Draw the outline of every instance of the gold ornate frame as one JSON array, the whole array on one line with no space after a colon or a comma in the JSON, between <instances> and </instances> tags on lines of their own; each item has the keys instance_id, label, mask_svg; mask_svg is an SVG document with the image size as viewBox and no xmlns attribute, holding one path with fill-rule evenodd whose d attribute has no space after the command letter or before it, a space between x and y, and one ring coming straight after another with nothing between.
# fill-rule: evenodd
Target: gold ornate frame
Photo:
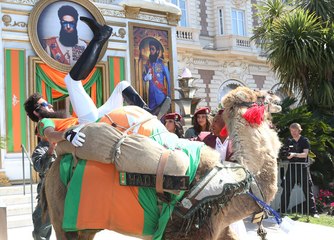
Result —
<instances>
[{"instance_id":1,"label":"gold ornate frame","mask_svg":"<svg viewBox=\"0 0 334 240\"><path fill-rule=\"evenodd\" d=\"M131 83L136 89L144 99L146 101L147 101L146 97L144 93L144 89L145 87L142 78L142 68L139 62L139 55L136 53L139 53L139 46L135 46L135 38L138 36L134 36L134 28L140 28L147 29L148 35L145 37L151 37L157 39L161 44L158 34L159 31L163 31L167 32L167 46L162 45L164 49L168 46L168 51L164 51L168 53L168 68L170 76L170 80L171 98L174 99L174 79L173 66L172 43L171 28L134 23L135 22L129 22L128 27L129 25L129 37L130 59Z\"/></svg>"},{"instance_id":2,"label":"gold ornate frame","mask_svg":"<svg viewBox=\"0 0 334 240\"><path fill-rule=\"evenodd\" d=\"M35 6L31 12L29 17L28 24L28 34L33 48L37 54L45 63L54 68L60 71L65 72L69 72L72 66L60 63L52 58L47 53L43 48L39 40L37 30L37 26L39 18L42 12L51 4L58 2L71 2L79 5L84 8L95 18L97 22L103 25L106 23L103 16L96 6L88 0L40 0ZM108 41L104 46L102 50L98 61L100 61L104 55L107 49Z\"/></svg>"},{"instance_id":3,"label":"gold ornate frame","mask_svg":"<svg viewBox=\"0 0 334 240\"><path fill-rule=\"evenodd\" d=\"M36 65L41 63L45 63L38 57L36 57L30 56L28 62L29 75L28 88L28 97L36 91ZM107 62L99 62L96 66L97 68L101 68L102 73L103 95L103 102L106 102L110 95L109 86L108 75L109 71ZM34 134L34 130L36 126L34 122L29 119L28 120L29 124L28 127L30 134L29 133L29 138L27 139L30 143L30 152L33 152L34 149L37 144L37 139L35 135Z\"/></svg>"}]
</instances>

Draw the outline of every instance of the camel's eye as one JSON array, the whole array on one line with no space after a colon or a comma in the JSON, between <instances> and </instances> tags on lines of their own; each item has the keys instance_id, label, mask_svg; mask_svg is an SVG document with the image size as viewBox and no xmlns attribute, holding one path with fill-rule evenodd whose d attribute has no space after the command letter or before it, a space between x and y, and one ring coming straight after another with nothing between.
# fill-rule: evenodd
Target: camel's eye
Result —
<instances>
[{"instance_id":1,"label":"camel's eye","mask_svg":"<svg viewBox=\"0 0 334 240\"><path fill-rule=\"evenodd\" d=\"M281 105L281 101L277 100L274 100L272 103L276 105Z\"/></svg>"}]
</instances>

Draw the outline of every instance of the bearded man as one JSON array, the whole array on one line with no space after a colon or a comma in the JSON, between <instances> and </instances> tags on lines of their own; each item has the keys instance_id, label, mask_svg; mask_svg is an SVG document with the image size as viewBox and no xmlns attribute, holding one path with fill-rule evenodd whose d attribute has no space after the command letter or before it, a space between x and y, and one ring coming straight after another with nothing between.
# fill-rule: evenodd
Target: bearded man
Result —
<instances>
[{"instance_id":1,"label":"bearded man","mask_svg":"<svg viewBox=\"0 0 334 240\"><path fill-rule=\"evenodd\" d=\"M170 85L170 76L169 71L167 67L164 63L162 58L160 57L161 51L161 46L159 42L155 39L149 41L149 48L150 52L149 59L145 65L143 73L143 78L144 82L149 82L148 104L150 109L156 109L161 112L167 112L170 106L171 101L170 98L171 94ZM158 118L162 117L162 114L160 117L158 114Z\"/></svg>"},{"instance_id":2,"label":"bearded man","mask_svg":"<svg viewBox=\"0 0 334 240\"><path fill-rule=\"evenodd\" d=\"M59 37L52 37L44 40L45 51L54 59L59 62L63 64L72 65L77 61L87 46L86 42L78 37L77 25L78 19L78 14L77 10L73 7L68 5L64 5L58 9L58 17L60 21L60 30Z\"/></svg>"}]
</instances>

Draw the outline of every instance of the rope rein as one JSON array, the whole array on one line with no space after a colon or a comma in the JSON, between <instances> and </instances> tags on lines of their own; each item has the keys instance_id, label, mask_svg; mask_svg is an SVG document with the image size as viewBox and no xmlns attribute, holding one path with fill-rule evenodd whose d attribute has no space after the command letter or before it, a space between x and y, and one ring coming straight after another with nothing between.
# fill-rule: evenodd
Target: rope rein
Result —
<instances>
[{"instance_id":1,"label":"rope rein","mask_svg":"<svg viewBox=\"0 0 334 240\"><path fill-rule=\"evenodd\" d=\"M121 146L123 142L124 144L125 138L127 138L129 135L129 131L130 131L138 126L151 120L158 118L155 116L149 116L149 117L141 119L135 124L131 126L128 128L122 127L122 128L126 130L122 133L122 135L115 145L114 148L114 152L112 162L113 164L115 161L115 159L119 159L121 152ZM106 115L109 120L111 121L113 127L113 123L118 126L109 116ZM122 126L119 126L120 127Z\"/></svg>"}]
</instances>

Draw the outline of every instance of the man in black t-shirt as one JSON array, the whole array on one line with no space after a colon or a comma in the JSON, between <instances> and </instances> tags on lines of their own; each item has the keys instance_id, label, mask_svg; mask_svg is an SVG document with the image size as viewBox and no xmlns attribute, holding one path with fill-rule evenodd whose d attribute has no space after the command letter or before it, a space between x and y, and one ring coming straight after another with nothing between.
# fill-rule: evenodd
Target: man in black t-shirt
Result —
<instances>
[{"instance_id":1,"label":"man in black t-shirt","mask_svg":"<svg viewBox=\"0 0 334 240\"><path fill-rule=\"evenodd\" d=\"M289 164L284 180L282 182L283 191L281 197L281 206L280 208L283 213L289 205L290 199L290 195L295 183L300 184L303 190L306 199L309 199L303 203L303 212L308 213L316 217L318 217L315 203L315 199L313 194L312 187L313 183L311 177L309 169L309 161L308 154L310 149L310 145L309 140L305 137L301 135L302 127L297 123L292 123L289 128L292 138L287 139L285 145L289 150L287 158L290 162L295 163L308 163L306 164ZM307 209L307 203L308 201L309 209Z\"/></svg>"}]
</instances>

